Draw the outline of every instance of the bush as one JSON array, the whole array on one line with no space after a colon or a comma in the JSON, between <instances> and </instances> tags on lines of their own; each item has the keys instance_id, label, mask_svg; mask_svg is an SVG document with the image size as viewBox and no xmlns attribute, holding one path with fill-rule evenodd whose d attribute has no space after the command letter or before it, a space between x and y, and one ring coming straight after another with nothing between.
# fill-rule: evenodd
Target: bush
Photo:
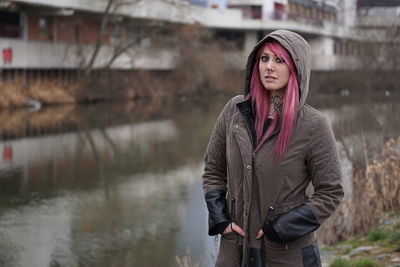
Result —
<instances>
[{"instance_id":1,"label":"bush","mask_svg":"<svg viewBox=\"0 0 400 267\"><path fill-rule=\"evenodd\" d=\"M391 243L398 244L400 245L400 230L394 232L392 232L389 237L389 240Z\"/></svg>"},{"instance_id":2,"label":"bush","mask_svg":"<svg viewBox=\"0 0 400 267\"><path fill-rule=\"evenodd\" d=\"M379 228L370 232L367 237L369 241L373 242L380 241L385 239L389 236L389 232L386 230Z\"/></svg>"}]
</instances>

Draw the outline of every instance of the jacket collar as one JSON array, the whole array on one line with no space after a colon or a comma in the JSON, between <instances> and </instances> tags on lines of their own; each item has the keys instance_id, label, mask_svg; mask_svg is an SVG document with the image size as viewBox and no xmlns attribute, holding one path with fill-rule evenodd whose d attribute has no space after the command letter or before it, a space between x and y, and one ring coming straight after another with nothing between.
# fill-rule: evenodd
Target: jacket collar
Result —
<instances>
[{"instance_id":1,"label":"jacket collar","mask_svg":"<svg viewBox=\"0 0 400 267\"><path fill-rule=\"evenodd\" d=\"M256 133L254 128L255 120L255 114L253 110L253 106L250 97L249 99L245 99L237 103L236 104L236 105L243 117L246 123L248 133L251 138L252 142L253 148L256 148L257 145L256 140L257 140ZM266 142L270 140L276 136L279 132L281 120L280 119L281 115L281 111L282 105L278 106L276 109L278 116L278 122L277 126L274 130L270 137L266 140ZM270 125L271 121L272 120L267 120L265 123L264 128L264 134Z\"/></svg>"}]
</instances>

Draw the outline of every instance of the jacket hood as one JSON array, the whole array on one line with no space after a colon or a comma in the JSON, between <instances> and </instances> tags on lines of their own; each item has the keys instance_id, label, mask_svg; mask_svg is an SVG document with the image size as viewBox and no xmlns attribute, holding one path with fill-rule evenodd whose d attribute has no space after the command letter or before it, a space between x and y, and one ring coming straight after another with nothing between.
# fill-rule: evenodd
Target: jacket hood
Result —
<instances>
[{"instance_id":1,"label":"jacket hood","mask_svg":"<svg viewBox=\"0 0 400 267\"><path fill-rule=\"evenodd\" d=\"M309 88L310 72L311 49L309 44L303 37L296 33L286 30L276 30L265 36L262 40L257 43L250 54L249 53L248 60L246 65L245 84L245 89L244 94L247 95L250 90L250 84L252 72L256 59L257 52L260 47L265 43L270 40L274 40L280 43L290 54L295 64L297 70L299 87L300 93L299 108L303 106L306 100Z\"/></svg>"}]
</instances>

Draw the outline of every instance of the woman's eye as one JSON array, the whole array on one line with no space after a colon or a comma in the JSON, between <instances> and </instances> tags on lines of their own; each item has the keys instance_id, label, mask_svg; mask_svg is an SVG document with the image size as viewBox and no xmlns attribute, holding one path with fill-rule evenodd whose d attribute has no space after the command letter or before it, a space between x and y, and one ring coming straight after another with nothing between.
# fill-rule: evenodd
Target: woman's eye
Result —
<instances>
[{"instance_id":1,"label":"woman's eye","mask_svg":"<svg viewBox=\"0 0 400 267\"><path fill-rule=\"evenodd\" d=\"M266 62L270 59L266 56L261 56L261 60L264 62Z\"/></svg>"},{"instance_id":2,"label":"woman's eye","mask_svg":"<svg viewBox=\"0 0 400 267\"><path fill-rule=\"evenodd\" d=\"M278 57L276 59L277 64L278 63L283 63L284 61L284 60Z\"/></svg>"}]
</instances>

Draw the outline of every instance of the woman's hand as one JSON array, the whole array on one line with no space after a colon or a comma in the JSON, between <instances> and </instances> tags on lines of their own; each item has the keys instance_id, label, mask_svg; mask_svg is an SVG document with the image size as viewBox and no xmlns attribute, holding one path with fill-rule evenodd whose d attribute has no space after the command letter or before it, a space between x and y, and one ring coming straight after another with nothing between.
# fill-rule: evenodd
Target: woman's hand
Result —
<instances>
[{"instance_id":1,"label":"woman's hand","mask_svg":"<svg viewBox=\"0 0 400 267\"><path fill-rule=\"evenodd\" d=\"M264 236L264 233L262 229L260 229L256 237L256 239L259 239Z\"/></svg>"},{"instance_id":2,"label":"woman's hand","mask_svg":"<svg viewBox=\"0 0 400 267\"><path fill-rule=\"evenodd\" d=\"M245 233L243 229L236 224L237 223L231 222L233 223L230 223L224 231L223 234L227 234L234 231L235 232L242 236L245 236Z\"/></svg>"}]
</instances>

